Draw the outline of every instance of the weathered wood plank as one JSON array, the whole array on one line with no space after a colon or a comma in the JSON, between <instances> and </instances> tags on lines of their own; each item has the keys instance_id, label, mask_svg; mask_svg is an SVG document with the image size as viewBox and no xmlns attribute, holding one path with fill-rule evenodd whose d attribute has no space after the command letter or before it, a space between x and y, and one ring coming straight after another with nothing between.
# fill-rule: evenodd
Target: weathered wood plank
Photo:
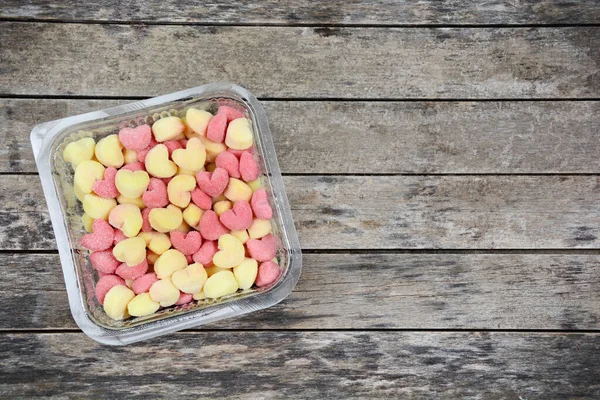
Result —
<instances>
[{"instance_id":1,"label":"weathered wood plank","mask_svg":"<svg viewBox=\"0 0 600 400\"><path fill-rule=\"evenodd\" d=\"M511 249L598 248L600 232L600 216L597 205L600 201L600 177L594 176L310 176L286 176L284 180L302 246L306 249L351 249L398 248L419 249L439 248L456 249ZM3 176L0 185L0 249L16 250L55 249L55 243L38 176Z\"/></svg>"},{"instance_id":2,"label":"weathered wood plank","mask_svg":"<svg viewBox=\"0 0 600 400\"><path fill-rule=\"evenodd\" d=\"M88 1L84 4L70 3L48 0L5 0L0 11L0 18L23 18L56 21L155 22L185 23L316 24L333 25L356 24L397 25L404 24L556 24L597 23L600 18L600 7L596 1L554 0L533 1L529 0L510 3L499 1L486 1L466 2L455 0L442 2L436 1L421 1L417 3L409 1L375 0L349 2L340 0L326 1L272 1L236 1L216 0L209 2L173 0L165 1L129 1L126 7L114 0L100 0Z\"/></svg>"},{"instance_id":3,"label":"weathered wood plank","mask_svg":"<svg viewBox=\"0 0 600 400\"><path fill-rule=\"evenodd\" d=\"M303 274L296 288L285 301L269 309L246 316L205 326L210 329L445 329L550 329L587 330L600 329L600 262L597 255L502 254L305 254L303 258ZM0 304L0 330L77 328L70 314L58 254L1 254L0 259Z\"/></svg>"},{"instance_id":4,"label":"weathered wood plank","mask_svg":"<svg viewBox=\"0 0 600 400\"><path fill-rule=\"evenodd\" d=\"M0 64L0 94L69 94L126 96L162 94L212 81L228 81L240 83L259 96L282 97L384 98L548 98L567 97L592 98L600 96L600 27L556 28L381 29L359 28L205 27L187 26L104 25L6 22L0 32L0 44L3 50Z\"/></svg>"},{"instance_id":5,"label":"weathered wood plank","mask_svg":"<svg viewBox=\"0 0 600 400\"><path fill-rule=\"evenodd\" d=\"M441 397L483 399L597 398L600 394L600 334L376 332L249 332L180 333L138 344L117 348L97 344L80 333L36 334L0 334L0 352L3 362L0 367L0 395L12 398L38 396L108 398L170 398L174 395L198 398L274 399L287 398L422 398Z\"/></svg>"},{"instance_id":6,"label":"weathered wood plank","mask_svg":"<svg viewBox=\"0 0 600 400\"><path fill-rule=\"evenodd\" d=\"M268 114L281 167L284 173L482 173L600 173L600 142L595 138L600 129L600 101L478 102L347 102L264 101ZM38 123L113 106L127 101L113 100L4 99L0 99L0 143L6 143L0 150L0 172L36 172L28 133Z\"/></svg>"}]
</instances>

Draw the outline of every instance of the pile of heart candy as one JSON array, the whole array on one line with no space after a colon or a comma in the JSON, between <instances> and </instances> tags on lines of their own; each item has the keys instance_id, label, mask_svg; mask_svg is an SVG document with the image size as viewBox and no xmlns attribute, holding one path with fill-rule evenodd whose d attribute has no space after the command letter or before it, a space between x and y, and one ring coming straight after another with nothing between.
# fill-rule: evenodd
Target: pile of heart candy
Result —
<instances>
[{"instance_id":1,"label":"pile of heart candy","mask_svg":"<svg viewBox=\"0 0 600 400\"><path fill-rule=\"evenodd\" d=\"M271 232L272 211L265 190L260 187L259 166L253 155L253 134L250 121L238 109L222 105L214 116L207 111L189 108L184 117L165 116L152 124L123 129L98 141L87 137L71 143L64 148L63 158L74 167L74 190L84 209L82 220L88 233L81 238L81 245L91 251L90 262L100 275L95 287L96 297L109 317L116 320L153 314L163 307L186 304L196 300L221 298L242 290L273 284L281 273L276 259L277 241Z\"/></svg>"}]
</instances>

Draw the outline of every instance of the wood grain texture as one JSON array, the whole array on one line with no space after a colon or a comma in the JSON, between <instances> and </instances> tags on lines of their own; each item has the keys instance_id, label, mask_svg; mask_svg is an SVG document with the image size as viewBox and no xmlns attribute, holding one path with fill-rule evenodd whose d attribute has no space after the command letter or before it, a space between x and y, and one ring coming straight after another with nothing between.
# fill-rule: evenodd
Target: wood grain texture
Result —
<instances>
[{"instance_id":1,"label":"wood grain texture","mask_svg":"<svg viewBox=\"0 0 600 400\"><path fill-rule=\"evenodd\" d=\"M600 95L600 27L556 28L467 28L421 29L236 27L90 25L43 23L18 23L6 22L0 31L0 45L3 50L0 62L0 94L78 94L100 96L147 96L166 93L214 81L237 82L262 97L403 98L594 98Z\"/></svg>"},{"instance_id":2,"label":"wood grain texture","mask_svg":"<svg viewBox=\"0 0 600 400\"><path fill-rule=\"evenodd\" d=\"M349 254L304 254L302 277L292 294L278 305L249 315L204 326L200 329L277 329L282 330L359 329L546 329L589 330L600 329L600 300L597 295L600 290L600 262L597 255L557 254ZM0 330L19 330L72 329L77 328L70 314L58 254L0 254L0 304Z\"/></svg>"},{"instance_id":3,"label":"wood grain texture","mask_svg":"<svg viewBox=\"0 0 600 400\"><path fill-rule=\"evenodd\" d=\"M281 169L285 173L442 173L600 173L600 141L596 140L596 133L600 131L600 101L470 102L391 102L263 101L267 111ZM0 99L0 143L6 143L0 150L0 172L35 172L36 168L28 134L37 123L109 107L128 102L121 100L7 99Z\"/></svg>"},{"instance_id":4,"label":"wood grain texture","mask_svg":"<svg viewBox=\"0 0 600 400\"><path fill-rule=\"evenodd\" d=\"M173 395L200 398L272 399L291 398L451 398L492 399L597 398L600 394L600 334L586 334L452 333L396 332L211 332L207 334L195 333L180 333L138 344L117 348L99 345L80 333L0 335L0 354L4 362L0 366L0 396L14 398L38 396L108 398L169 398Z\"/></svg>"},{"instance_id":5,"label":"wood grain texture","mask_svg":"<svg viewBox=\"0 0 600 400\"><path fill-rule=\"evenodd\" d=\"M433 248L460 249L524 249L599 248L600 216L597 206L600 200L600 177L593 176L323 176L286 176L284 182L303 249L429 249ZM9 250L55 249L55 243L38 176L3 176L0 185L0 249Z\"/></svg>"},{"instance_id":6,"label":"wood grain texture","mask_svg":"<svg viewBox=\"0 0 600 400\"><path fill-rule=\"evenodd\" d=\"M412 24L556 24L597 23L600 18L600 7L596 1L554 0L528 0L509 3L501 1L477 1L467 3L455 0L441 2L433 0L414 2L409 1L375 0L349 2L341 0L325 1L290 1L239 1L214 0L209 2L173 0L165 1L128 1L126 7L114 0L101 0L87 1L83 4L76 2L65 3L51 0L5 0L0 11L0 18L22 18L55 21L83 21L129 22L133 21L182 23L263 24L321 24L326 25L365 24L388 25Z\"/></svg>"}]
</instances>

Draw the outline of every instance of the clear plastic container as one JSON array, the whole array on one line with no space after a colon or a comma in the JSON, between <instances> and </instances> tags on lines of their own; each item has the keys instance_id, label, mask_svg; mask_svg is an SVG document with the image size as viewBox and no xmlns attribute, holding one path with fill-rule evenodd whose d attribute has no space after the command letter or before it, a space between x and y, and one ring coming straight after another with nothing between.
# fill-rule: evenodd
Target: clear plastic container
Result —
<instances>
[{"instance_id":1,"label":"clear plastic container","mask_svg":"<svg viewBox=\"0 0 600 400\"><path fill-rule=\"evenodd\" d=\"M31 141L41 181L48 206L60 256L71 312L78 326L90 337L102 343L114 345L122 345L248 313L275 305L289 295L299 278L301 270L301 252L283 183L265 111L256 98L241 86L224 83L215 83L201 86L141 101L37 125L31 132ZM267 287L242 291L216 301L203 300L182 306L172 306L147 317L134 317L121 321L112 320L105 314L94 293L94 284L98 277L89 260L88 251L80 246L80 238L86 233L80 218L84 210L75 195L73 188L73 172L71 166L62 159L63 148L69 143L82 137L93 137L97 140L110 134L117 133L121 127L151 123L162 116L184 113L187 108L192 107L214 112L220 104L232 104L246 110L247 116L251 121L255 137L254 150L261 168L261 177L273 210L272 229L280 244L277 256L282 272L278 281Z\"/></svg>"}]
</instances>

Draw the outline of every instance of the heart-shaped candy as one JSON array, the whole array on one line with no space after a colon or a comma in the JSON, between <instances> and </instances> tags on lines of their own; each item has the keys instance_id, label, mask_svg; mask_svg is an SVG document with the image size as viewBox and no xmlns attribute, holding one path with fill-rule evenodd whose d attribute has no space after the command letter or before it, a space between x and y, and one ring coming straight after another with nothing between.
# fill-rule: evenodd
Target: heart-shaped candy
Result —
<instances>
[{"instance_id":1,"label":"heart-shaped candy","mask_svg":"<svg viewBox=\"0 0 600 400\"><path fill-rule=\"evenodd\" d=\"M255 282L256 286L260 287L268 285L276 281L280 274L280 269L278 265L272 261L269 260L260 264Z\"/></svg>"},{"instance_id":2,"label":"heart-shaped candy","mask_svg":"<svg viewBox=\"0 0 600 400\"><path fill-rule=\"evenodd\" d=\"M155 261L154 268L156 274L159 279L163 279L168 278L176 271L181 270L187 267L188 263L186 258L184 254L179 251L175 249L170 249L164 253Z\"/></svg>"},{"instance_id":3,"label":"heart-shaped candy","mask_svg":"<svg viewBox=\"0 0 600 400\"><path fill-rule=\"evenodd\" d=\"M114 242L113 240L114 245L115 245L121 241L126 239L128 237L119 229L115 229ZM109 216L110 218L110 213Z\"/></svg>"},{"instance_id":4,"label":"heart-shaped candy","mask_svg":"<svg viewBox=\"0 0 600 400\"><path fill-rule=\"evenodd\" d=\"M190 202L191 198L191 191L196 188L196 181L194 176L188 175L182 174L184 175L177 175L168 183L167 188L168 198L171 203L179 207L183 208L187 207Z\"/></svg>"},{"instance_id":5,"label":"heart-shaped candy","mask_svg":"<svg viewBox=\"0 0 600 400\"><path fill-rule=\"evenodd\" d=\"M259 175L259 167L257 162L251 153L245 151L240 155L239 167L241 176L244 181L247 182L253 181L257 179Z\"/></svg>"},{"instance_id":6,"label":"heart-shaped candy","mask_svg":"<svg viewBox=\"0 0 600 400\"><path fill-rule=\"evenodd\" d=\"M152 126L152 131L157 142L163 142L174 138L178 136L184 132L185 126L179 117L172 116L162 118L155 122Z\"/></svg>"},{"instance_id":7,"label":"heart-shaped candy","mask_svg":"<svg viewBox=\"0 0 600 400\"><path fill-rule=\"evenodd\" d=\"M129 279L134 280L142 276L147 272L149 267L148 263L145 258L140 264L130 267L126 263L122 263L117 269L115 273L119 276L124 279Z\"/></svg>"},{"instance_id":8,"label":"heart-shaped candy","mask_svg":"<svg viewBox=\"0 0 600 400\"><path fill-rule=\"evenodd\" d=\"M240 178L240 162L236 156L230 152L226 151L227 152L220 153L217 157L215 161L216 167L222 168L226 170L230 177Z\"/></svg>"},{"instance_id":9,"label":"heart-shaped candy","mask_svg":"<svg viewBox=\"0 0 600 400\"><path fill-rule=\"evenodd\" d=\"M225 144L230 148L234 150L244 150L250 148L253 143L253 135L250 121L245 118L239 118L230 122L227 128L227 131L225 139Z\"/></svg>"},{"instance_id":10,"label":"heart-shaped candy","mask_svg":"<svg viewBox=\"0 0 600 400\"><path fill-rule=\"evenodd\" d=\"M174 205L170 204L165 208L155 208L150 211L148 216L150 224L156 231L164 233L169 232L178 228L182 224L183 220L182 211Z\"/></svg>"},{"instance_id":11,"label":"heart-shaped candy","mask_svg":"<svg viewBox=\"0 0 600 400\"><path fill-rule=\"evenodd\" d=\"M95 219L92 225L93 233L86 234L81 239L81 245L86 248L93 251L100 251L109 249L113 245L114 235L114 230L109 224L109 223L102 219Z\"/></svg>"},{"instance_id":12,"label":"heart-shaped candy","mask_svg":"<svg viewBox=\"0 0 600 400\"><path fill-rule=\"evenodd\" d=\"M258 261L265 261L272 260L276 256L277 248L277 243L276 238L271 234L269 234L260 239L249 239L247 243L246 242L246 247L251 257Z\"/></svg>"},{"instance_id":13,"label":"heart-shaped candy","mask_svg":"<svg viewBox=\"0 0 600 400\"><path fill-rule=\"evenodd\" d=\"M171 157L174 151L183 148L182 144L179 141L175 140L171 140L161 143L163 144L167 147L169 155L169 157Z\"/></svg>"},{"instance_id":14,"label":"heart-shaped candy","mask_svg":"<svg viewBox=\"0 0 600 400\"><path fill-rule=\"evenodd\" d=\"M113 274L118 267L122 263L117 260L114 257L111 250L106 250L104 251L96 251L90 254L90 260L94 268L98 271L107 274Z\"/></svg>"},{"instance_id":15,"label":"heart-shaped candy","mask_svg":"<svg viewBox=\"0 0 600 400\"><path fill-rule=\"evenodd\" d=\"M209 122L213 118L212 114L206 111L193 108L189 108L186 113L186 122L188 126L192 129L193 133L201 136L205 136ZM192 137L187 134L186 135L188 137Z\"/></svg>"},{"instance_id":16,"label":"heart-shaped candy","mask_svg":"<svg viewBox=\"0 0 600 400\"><path fill-rule=\"evenodd\" d=\"M230 234L225 234L219 237L218 244L219 251L214 255L213 260L214 265L220 268L232 268L242 263L245 257L245 251L244 246L240 240Z\"/></svg>"},{"instance_id":17,"label":"heart-shaped candy","mask_svg":"<svg viewBox=\"0 0 600 400\"><path fill-rule=\"evenodd\" d=\"M232 230L243 230L247 229L251 226L253 218L252 211L251 207L249 203L245 201L239 201L234 204L232 209L224 212L220 217L220 221L228 228Z\"/></svg>"},{"instance_id":18,"label":"heart-shaped candy","mask_svg":"<svg viewBox=\"0 0 600 400\"><path fill-rule=\"evenodd\" d=\"M193 138L187 141L185 149L181 148L173 151L172 156L173 161L183 170L190 171L195 173L201 170L204 166L206 158L206 150L199 138Z\"/></svg>"},{"instance_id":19,"label":"heart-shaped candy","mask_svg":"<svg viewBox=\"0 0 600 400\"><path fill-rule=\"evenodd\" d=\"M69 143L65 148L63 152L63 159L68 162L70 162L74 169L79 163L86 160L91 160L94 154L95 143L94 139L89 137L80 139L74 142Z\"/></svg>"},{"instance_id":20,"label":"heart-shaped candy","mask_svg":"<svg viewBox=\"0 0 600 400\"><path fill-rule=\"evenodd\" d=\"M139 232L142 226L143 221L140 209L136 205L130 204L119 204L110 211L109 218L109 223L114 227L121 230L126 237L135 237Z\"/></svg>"},{"instance_id":21,"label":"heart-shaped candy","mask_svg":"<svg viewBox=\"0 0 600 400\"><path fill-rule=\"evenodd\" d=\"M252 209L257 218L265 220L272 218L272 209L268 202L267 197L266 191L262 188L255 190L252 196L251 203Z\"/></svg>"},{"instance_id":22,"label":"heart-shaped candy","mask_svg":"<svg viewBox=\"0 0 600 400\"><path fill-rule=\"evenodd\" d=\"M174 285L182 292L190 294L196 293L202 290L202 288L208 277L207 273L202 264L194 263L181 270L177 271L172 274L171 279Z\"/></svg>"},{"instance_id":23,"label":"heart-shaped candy","mask_svg":"<svg viewBox=\"0 0 600 400\"><path fill-rule=\"evenodd\" d=\"M169 203L168 199L167 188L166 184L160 179L156 178L150 178L148 186L142 197L144 204L149 208L158 208L165 207Z\"/></svg>"},{"instance_id":24,"label":"heart-shaped candy","mask_svg":"<svg viewBox=\"0 0 600 400\"><path fill-rule=\"evenodd\" d=\"M199 250L193 256L193 261L201 264L206 267L212 266L212 260L217 251L218 251L217 242L213 241L205 240L202 244Z\"/></svg>"},{"instance_id":25,"label":"heart-shaped candy","mask_svg":"<svg viewBox=\"0 0 600 400\"><path fill-rule=\"evenodd\" d=\"M185 255L191 255L196 253L200 249L202 242L202 238L200 233L193 230L187 233L176 231L171 231L170 236L171 243L174 248L178 250Z\"/></svg>"},{"instance_id":26,"label":"heart-shaped candy","mask_svg":"<svg viewBox=\"0 0 600 400\"><path fill-rule=\"evenodd\" d=\"M113 134L105 137L98 141L95 147L95 157L105 166L119 168L124 164L124 156L122 152L122 145L117 134Z\"/></svg>"},{"instance_id":27,"label":"heart-shaped candy","mask_svg":"<svg viewBox=\"0 0 600 400\"><path fill-rule=\"evenodd\" d=\"M230 106L223 105L218 108L218 110L217 114L223 114L226 116L227 122L229 122L235 119L241 118L245 118L243 112L237 109Z\"/></svg>"},{"instance_id":28,"label":"heart-shaped candy","mask_svg":"<svg viewBox=\"0 0 600 400\"><path fill-rule=\"evenodd\" d=\"M117 173L115 179L115 185L119 192L125 197L134 199L142 196L148 186L150 177L146 171L131 171L124 169L120 169Z\"/></svg>"},{"instance_id":29,"label":"heart-shaped candy","mask_svg":"<svg viewBox=\"0 0 600 400\"><path fill-rule=\"evenodd\" d=\"M114 246L113 250L113 254L116 259L127 264L129 266L136 266L146 259L146 244L145 240L139 237L134 237L123 240Z\"/></svg>"},{"instance_id":30,"label":"heart-shaped candy","mask_svg":"<svg viewBox=\"0 0 600 400\"><path fill-rule=\"evenodd\" d=\"M206 137L210 140L217 143L222 143L225 138L227 123L227 117L225 113L217 113L210 121L207 128L207 132Z\"/></svg>"},{"instance_id":31,"label":"heart-shaped candy","mask_svg":"<svg viewBox=\"0 0 600 400\"><path fill-rule=\"evenodd\" d=\"M149 250L156 254L161 255L166 251L171 248L171 242L169 237L167 234L158 232L150 231L152 232L142 232L137 235L142 238L146 241L146 245Z\"/></svg>"},{"instance_id":32,"label":"heart-shaped candy","mask_svg":"<svg viewBox=\"0 0 600 400\"><path fill-rule=\"evenodd\" d=\"M223 193L229 182L229 175L225 169L221 168L217 168L212 172L201 171L196 174L196 178L198 185L203 192L212 197L216 197Z\"/></svg>"},{"instance_id":33,"label":"heart-shaped candy","mask_svg":"<svg viewBox=\"0 0 600 400\"><path fill-rule=\"evenodd\" d=\"M148 292L150 288L154 282L159 280L154 272L150 272L143 275L135 280L132 285L132 289L136 295L142 293Z\"/></svg>"},{"instance_id":34,"label":"heart-shaped candy","mask_svg":"<svg viewBox=\"0 0 600 400\"><path fill-rule=\"evenodd\" d=\"M150 144L145 149L137 151L137 157L138 161L143 163L145 162L145 158L148 152L159 143L154 139L153 135L151 138Z\"/></svg>"},{"instance_id":35,"label":"heart-shaped candy","mask_svg":"<svg viewBox=\"0 0 600 400\"><path fill-rule=\"evenodd\" d=\"M212 206L212 200L210 196L205 193L198 187L191 192L191 199L194 204L200 208L204 210L209 210Z\"/></svg>"},{"instance_id":36,"label":"heart-shaped candy","mask_svg":"<svg viewBox=\"0 0 600 400\"><path fill-rule=\"evenodd\" d=\"M201 234L204 239L209 240L217 240L221 235L225 234L230 231L220 222L219 218L215 212L211 210L207 210L203 214L199 224L199 229Z\"/></svg>"},{"instance_id":37,"label":"heart-shaped candy","mask_svg":"<svg viewBox=\"0 0 600 400\"><path fill-rule=\"evenodd\" d=\"M149 146L151 141L152 136L151 127L146 124L135 128L131 128L127 127L120 130L119 133L119 139L124 147L129 150L140 151L138 150L143 150Z\"/></svg>"},{"instance_id":38,"label":"heart-shaped candy","mask_svg":"<svg viewBox=\"0 0 600 400\"><path fill-rule=\"evenodd\" d=\"M151 149L145 156L145 163L146 171L154 177L163 178L168 178L174 176L177 171L177 165L169 159L169 155L167 147L163 144L158 144Z\"/></svg>"},{"instance_id":39,"label":"heart-shaped candy","mask_svg":"<svg viewBox=\"0 0 600 400\"><path fill-rule=\"evenodd\" d=\"M108 167L104 172L104 178L101 180L96 180L93 184L92 188L94 192L103 198L109 198L107 199L115 198L120 194L115 184L115 178L118 171L113 167Z\"/></svg>"},{"instance_id":40,"label":"heart-shaped candy","mask_svg":"<svg viewBox=\"0 0 600 400\"><path fill-rule=\"evenodd\" d=\"M105 172L105 167L97 161L89 160L83 160L76 166L74 177L74 184L77 190L78 189L84 194L91 193L93 189L93 184L98 180L102 180Z\"/></svg>"}]
</instances>

